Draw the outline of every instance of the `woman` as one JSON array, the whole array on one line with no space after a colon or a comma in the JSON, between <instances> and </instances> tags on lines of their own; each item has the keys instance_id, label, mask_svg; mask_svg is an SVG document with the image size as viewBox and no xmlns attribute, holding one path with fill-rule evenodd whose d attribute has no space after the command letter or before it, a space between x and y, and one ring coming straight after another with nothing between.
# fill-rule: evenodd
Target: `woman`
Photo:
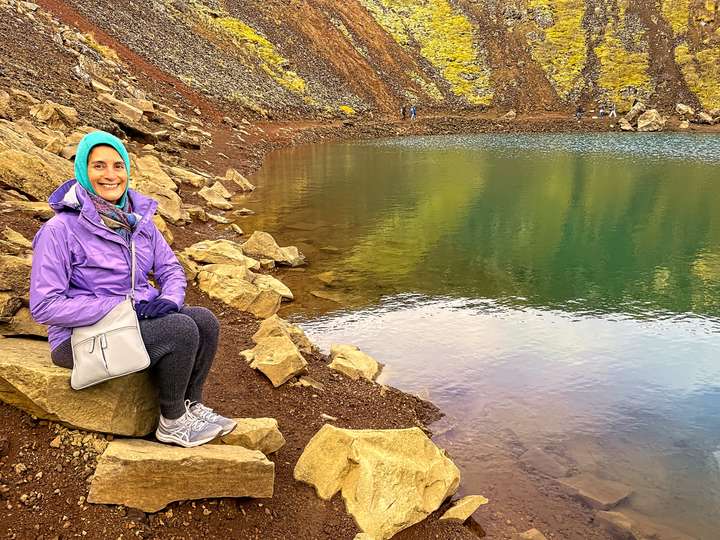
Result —
<instances>
[{"instance_id":1,"label":"woman","mask_svg":"<svg viewBox=\"0 0 720 540\"><path fill-rule=\"evenodd\" d=\"M30 306L33 319L48 326L52 361L59 366L72 368L71 328L94 324L124 299L130 290L131 269L130 238L135 241L137 251L135 297L141 333L151 360L150 372L159 390L161 420L155 433L158 440L187 447L200 445L232 430L236 422L219 415L202 404L202 389L216 352L219 332L219 322L207 308L183 306L186 283L184 270L152 220L158 203L128 188L130 165L128 153L120 140L107 132L97 131L85 136L79 143L74 166L76 178L65 182L50 196L49 203L56 213L35 235L31 277ZM150 272L159 287L159 291L148 282Z\"/></svg>"}]
</instances>

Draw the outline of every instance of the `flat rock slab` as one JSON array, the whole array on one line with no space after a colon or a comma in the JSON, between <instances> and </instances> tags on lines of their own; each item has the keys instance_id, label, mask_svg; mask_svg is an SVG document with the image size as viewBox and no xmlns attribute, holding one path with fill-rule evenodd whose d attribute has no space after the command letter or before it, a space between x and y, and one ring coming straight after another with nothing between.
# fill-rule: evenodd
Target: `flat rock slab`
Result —
<instances>
[{"instance_id":1,"label":"flat rock slab","mask_svg":"<svg viewBox=\"0 0 720 540\"><path fill-rule=\"evenodd\" d=\"M183 448L137 439L112 441L100 458L94 475L87 500L92 503L119 504L149 512L157 512L173 501L220 497L243 497L266 498L272 497L274 486L274 464L260 452L238 446L216 445L206 445L193 448Z\"/></svg>"},{"instance_id":2,"label":"flat rock slab","mask_svg":"<svg viewBox=\"0 0 720 540\"><path fill-rule=\"evenodd\" d=\"M73 390L70 385L71 370L55 366L51 362L48 342L35 340L11 338L0 340L0 400L41 418L64 423L80 429L131 436L144 436L156 429L158 418L158 404L157 393L147 373L138 373L116 379L79 391Z\"/></svg>"},{"instance_id":3,"label":"flat rock slab","mask_svg":"<svg viewBox=\"0 0 720 540\"><path fill-rule=\"evenodd\" d=\"M568 468L560 463L551 455L538 448L531 448L521 455L520 460L526 467L546 475L553 478L558 478L567 476L568 472Z\"/></svg>"},{"instance_id":4,"label":"flat rock slab","mask_svg":"<svg viewBox=\"0 0 720 540\"><path fill-rule=\"evenodd\" d=\"M648 539L661 540L695 540L695 538L660 524L655 523L649 518L641 514L628 510L622 512L612 511L600 511L595 514L595 522L611 534L615 538L623 540L644 540Z\"/></svg>"},{"instance_id":5,"label":"flat rock slab","mask_svg":"<svg viewBox=\"0 0 720 540\"><path fill-rule=\"evenodd\" d=\"M470 495L462 498L454 502L453 506L444 513L440 518L442 520L453 519L463 522L469 518L480 506L489 503L488 499L479 495Z\"/></svg>"},{"instance_id":6,"label":"flat rock slab","mask_svg":"<svg viewBox=\"0 0 720 540\"><path fill-rule=\"evenodd\" d=\"M558 482L568 490L571 494L580 498L592 508L603 510L609 510L617 505L631 495L633 491L631 488L618 482L600 479L590 474L583 474L572 477L559 479Z\"/></svg>"}]
</instances>

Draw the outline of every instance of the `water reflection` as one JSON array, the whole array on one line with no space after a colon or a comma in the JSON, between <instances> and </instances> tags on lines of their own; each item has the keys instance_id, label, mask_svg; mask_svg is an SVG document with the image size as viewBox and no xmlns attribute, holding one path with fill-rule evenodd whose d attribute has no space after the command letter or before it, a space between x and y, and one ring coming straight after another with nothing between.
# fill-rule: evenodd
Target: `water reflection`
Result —
<instances>
[{"instance_id":1,"label":"water reflection","mask_svg":"<svg viewBox=\"0 0 720 540\"><path fill-rule=\"evenodd\" d=\"M263 211L240 222L243 230L264 229L301 248L312 262L306 271L289 271L279 276L292 287L297 299L284 313L298 318L319 344L351 341L387 363L384 381L433 399L451 418L442 438L470 478L477 478L485 461L476 458L479 440L492 441L493 448L547 447L572 468L630 484L636 491L626 509L647 515L701 539L711 539L720 528L720 275L720 185L716 182L720 138L683 135L602 135L435 137L302 147L276 153L254 179L260 188L241 203Z\"/></svg>"}]
</instances>

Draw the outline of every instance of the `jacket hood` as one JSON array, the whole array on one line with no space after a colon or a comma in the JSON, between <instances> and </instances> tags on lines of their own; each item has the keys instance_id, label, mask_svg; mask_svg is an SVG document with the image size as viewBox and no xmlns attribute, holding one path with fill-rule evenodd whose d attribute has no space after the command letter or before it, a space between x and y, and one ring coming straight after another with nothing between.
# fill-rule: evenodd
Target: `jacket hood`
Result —
<instances>
[{"instance_id":1,"label":"jacket hood","mask_svg":"<svg viewBox=\"0 0 720 540\"><path fill-rule=\"evenodd\" d=\"M77 212L87 214L93 221L97 221L99 217L94 206L90 201L88 193L74 178L65 182L54 191L50 196L48 200L49 205L56 213L67 212ZM129 188L127 193L130 200L132 210L139 220L147 216L149 220L155 212L157 206L157 202Z\"/></svg>"}]
</instances>

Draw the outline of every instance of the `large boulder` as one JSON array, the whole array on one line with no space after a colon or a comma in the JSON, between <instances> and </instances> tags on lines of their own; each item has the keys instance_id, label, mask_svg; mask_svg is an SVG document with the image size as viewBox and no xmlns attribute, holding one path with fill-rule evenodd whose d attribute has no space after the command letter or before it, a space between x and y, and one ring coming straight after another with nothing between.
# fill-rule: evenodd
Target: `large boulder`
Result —
<instances>
[{"instance_id":1,"label":"large boulder","mask_svg":"<svg viewBox=\"0 0 720 540\"><path fill-rule=\"evenodd\" d=\"M617 122L621 130L630 132L635 131L635 128L624 118L619 118L621 119Z\"/></svg>"},{"instance_id":2,"label":"large boulder","mask_svg":"<svg viewBox=\"0 0 720 540\"><path fill-rule=\"evenodd\" d=\"M716 122L715 121L711 115L706 112L701 112L699 113L698 113L694 121L699 124L712 125Z\"/></svg>"},{"instance_id":3,"label":"large boulder","mask_svg":"<svg viewBox=\"0 0 720 540\"><path fill-rule=\"evenodd\" d=\"M40 418L64 423L80 429L131 436L144 436L156 429L158 417L158 405L157 392L146 372L138 373L106 382L77 392L70 387L70 370L52 365L47 342L24 339L0 339L0 399Z\"/></svg>"},{"instance_id":4,"label":"large boulder","mask_svg":"<svg viewBox=\"0 0 720 540\"><path fill-rule=\"evenodd\" d=\"M231 195L220 181L216 181L212 187L204 187L198 191L198 195L206 201L209 206L222 210L230 210L234 207L231 202L229 202Z\"/></svg>"},{"instance_id":5,"label":"large boulder","mask_svg":"<svg viewBox=\"0 0 720 540\"><path fill-rule=\"evenodd\" d=\"M294 469L294 477L315 487L317 495L327 501L340 491L345 502L347 511L352 515L361 530L377 540L384 540L424 519L438 508L446 498L454 494L460 484L460 471L446 455L418 428L390 430L347 430L326 424L308 443Z\"/></svg>"},{"instance_id":6,"label":"large boulder","mask_svg":"<svg viewBox=\"0 0 720 540\"><path fill-rule=\"evenodd\" d=\"M184 253L196 262L206 264L231 264L240 266L247 269L260 270L260 263L256 260L246 256L240 244L227 239L220 239L218 240L207 240L199 242L185 249Z\"/></svg>"},{"instance_id":7,"label":"large boulder","mask_svg":"<svg viewBox=\"0 0 720 540\"><path fill-rule=\"evenodd\" d=\"M682 103L677 103L675 109L676 113L683 117L689 118L693 117L695 113L694 109L690 106L686 105Z\"/></svg>"},{"instance_id":8,"label":"large boulder","mask_svg":"<svg viewBox=\"0 0 720 540\"><path fill-rule=\"evenodd\" d=\"M197 277L199 288L212 298L222 301L231 306L242 311L246 311L259 318L266 318L275 314L280 306L281 296L273 290L259 288L245 279L246 269L230 264L211 264L200 267Z\"/></svg>"},{"instance_id":9,"label":"large boulder","mask_svg":"<svg viewBox=\"0 0 720 540\"><path fill-rule=\"evenodd\" d=\"M334 370L344 374L355 380L361 377L373 382L383 367L376 360L359 350L356 346L343 344L333 344L330 352L331 362L328 367Z\"/></svg>"},{"instance_id":10,"label":"large boulder","mask_svg":"<svg viewBox=\"0 0 720 540\"><path fill-rule=\"evenodd\" d=\"M193 448L183 448L136 439L112 441L99 459L92 481L87 500L92 503L124 505L147 512L157 512L173 501L220 497L244 497L269 498L273 496L274 480L274 465L261 452L231 445L206 445Z\"/></svg>"},{"instance_id":11,"label":"large boulder","mask_svg":"<svg viewBox=\"0 0 720 540\"><path fill-rule=\"evenodd\" d=\"M241 174L236 170L230 167L226 172L224 179L225 180L233 182L240 188L240 191L246 192L255 190L255 186L251 183Z\"/></svg>"},{"instance_id":12,"label":"large boulder","mask_svg":"<svg viewBox=\"0 0 720 540\"><path fill-rule=\"evenodd\" d=\"M51 153L38 148L27 138L33 150L25 151L15 148L1 149L4 145L0 144L0 186L17 190L36 200L46 200L53 191L63 182L74 175L71 163Z\"/></svg>"},{"instance_id":13,"label":"large boulder","mask_svg":"<svg viewBox=\"0 0 720 540\"><path fill-rule=\"evenodd\" d=\"M59 155L66 145L66 137L62 132L49 129L45 126L37 127L25 118L18 120L15 124L15 129L20 131L33 141L36 146L54 154Z\"/></svg>"},{"instance_id":14,"label":"large boulder","mask_svg":"<svg viewBox=\"0 0 720 540\"><path fill-rule=\"evenodd\" d=\"M138 188L141 189L149 184L153 184L171 191L177 191L178 187L169 175L165 171L160 160L156 157L152 155L146 155L141 157L132 156L132 178Z\"/></svg>"},{"instance_id":15,"label":"large boulder","mask_svg":"<svg viewBox=\"0 0 720 540\"><path fill-rule=\"evenodd\" d=\"M27 295L29 291L30 275L32 264L30 257L24 257L8 255L0 255L0 291L9 291L16 295L21 296Z\"/></svg>"},{"instance_id":16,"label":"large boulder","mask_svg":"<svg viewBox=\"0 0 720 540\"><path fill-rule=\"evenodd\" d=\"M143 117L143 110L131 104L116 98L110 94L104 93L100 93L96 99L101 102L111 106L116 112L118 114L134 122L140 122Z\"/></svg>"},{"instance_id":17,"label":"large boulder","mask_svg":"<svg viewBox=\"0 0 720 540\"><path fill-rule=\"evenodd\" d=\"M49 100L37 105L30 108L30 114L37 120L45 124L52 129L65 132L70 130L74 127L79 124L79 120L77 110L71 107L60 105Z\"/></svg>"},{"instance_id":18,"label":"large boulder","mask_svg":"<svg viewBox=\"0 0 720 540\"><path fill-rule=\"evenodd\" d=\"M265 338L252 349L242 351L241 354L249 364L251 368L259 370L269 378L274 387L278 387L294 377L304 372L308 363L288 336Z\"/></svg>"},{"instance_id":19,"label":"large boulder","mask_svg":"<svg viewBox=\"0 0 720 540\"><path fill-rule=\"evenodd\" d=\"M168 171L171 176L179 182L189 184L194 187L198 188L203 187L207 184L207 179L206 177L183 168L179 167L169 167Z\"/></svg>"},{"instance_id":20,"label":"large boulder","mask_svg":"<svg viewBox=\"0 0 720 540\"><path fill-rule=\"evenodd\" d=\"M252 257L260 259L270 259L280 264L291 266L293 267L305 264L305 258L296 247L292 246L284 247L280 247L272 236L268 233L261 231L255 231L247 241L241 245L244 253Z\"/></svg>"},{"instance_id":21,"label":"large boulder","mask_svg":"<svg viewBox=\"0 0 720 540\"><path fill-rule=\"evenodd\" d=\"M11 292L0 292L0 321L9 320L22 307L23 301L21 297Z\"/></svg>"},{"instance_id":22,"label":"large boulder","mask_svg":"<svg viewBox=\"0 0 720 540\"><path fill-rule=\"evenodd\" d=\"M255 274L251 272L248 272L251 282L257 287L262 290L272 290L278 293L283 299L292 301L294 299L294 295L288 286L278 279L270 275L260 274Z\"/></svg>"},{"instance_id":23,"label":"large boulder","mask_svg":"<svg viewBox=\"0 0 720 540\"><path fill-rule=\"evenodd\" d=\"M0 322L0 335L5 336L34 336L47 338L47 326L37 323L33 320L28 308L23 307L5 322Z\"/></svg>"},{"instance_id":24,"label":"large boulder","mask_svg":"<svg viewBox=\"0 0 720 540\"><path fill-rule=\"evenodd\" d=\"M256 344L269 337L289 337L303 354L311 354L314 347L301 328L286 321L277 315L273 315L262 322L258 330L251 338Z\"/></svg>"},{"instance_id":25,"label":"large boulder","mask_svg":"<svg viewBox=\"0 0 720 540\"><path fill-rule=\"evenodd\" d=\"M182 200L176 192L177 186L161 167L160 162L156 157L150 155L140 158L132 157L131 183L134 189L158 201L158 213L165 219L173 224L179 224L190 220L189 214L182 207Z\"/></svg>"},{"instance_id":26,"label":"large boulder","mask_svg":"<svg viewBox=\"0 0 720 540\"><path fill-rule=\"evenodd\" d=\"M241 446L251 450L257 450L266 455L273 453L280 449L285 444L285 440L280 431L277 420L273 418L234 418L237 424L233 431L212 442L215 444L224 444Z\"/></svg>"},{"instance_id":27,"label":"large boulder","mask_svg":"<svg viewBox=\"0 0 720 540\"><path fill-rule=\"evenodd\" d=\"M650 109L639 116L637 120L637 132L654 132L661 131L664 127L666 120L656 109Z\"/></svg>"},{"instance_id":28,"label":"large boulder","mask_svg":"<svg viewBox=\"0 0 720 540\"><path fill-rule=\"evenodd\" d=\"M626 113L625 118L631 125L635 123L640 115L647 110L646 106L641 102L637 101L632 107L628 113Z\"/></svg>"}]
</instances>

